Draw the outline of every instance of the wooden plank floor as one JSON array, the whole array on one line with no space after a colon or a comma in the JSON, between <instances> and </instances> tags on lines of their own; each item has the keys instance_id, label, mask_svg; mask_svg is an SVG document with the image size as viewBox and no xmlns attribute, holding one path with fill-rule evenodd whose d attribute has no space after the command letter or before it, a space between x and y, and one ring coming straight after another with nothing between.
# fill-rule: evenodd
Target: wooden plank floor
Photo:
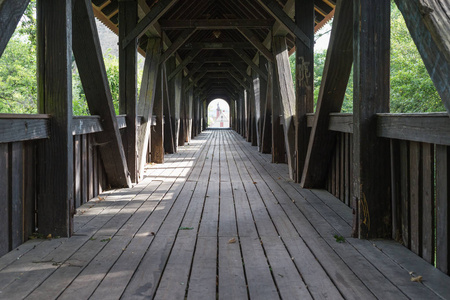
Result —
<instances>
[{"instance_id":1,"label":"wooden plank floor","mask_svg":"<svg viewBox=\"0 0 450 300\"><path fill-rule=\"evenodd\" d=\"M399 244L388 241L367 241L350 238L352 218L351 210L328 193L320 190L305 190L288 180L287 165L270 163L270 156L258 152L233 131L217 130L204 132L176 154L167 155L165 164L149 166L145 179L133 188L107 192L79 208L75 220L75 235L68 239L32 240L0 258L0 299L262 299L450 299L450 279ZM410 270L424 277L424 283L411 282ZM345 242L337 243L335 235L344 236Z\"/></svg>"}]
</instances>

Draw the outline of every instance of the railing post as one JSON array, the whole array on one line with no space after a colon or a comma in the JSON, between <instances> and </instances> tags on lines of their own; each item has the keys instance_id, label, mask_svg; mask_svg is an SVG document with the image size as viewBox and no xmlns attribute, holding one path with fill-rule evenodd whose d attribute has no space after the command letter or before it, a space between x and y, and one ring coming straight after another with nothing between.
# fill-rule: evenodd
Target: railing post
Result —
<instances>
[{"instance_id":1,"label":"railing post","mask_svg":"<svg viewBox=\"0 0 450 300\"><path fill-rule=\"evenodd\" d=\"M353 65L354 75L354 131L353 142L354 146L353 169L353 182L354 194L358 204L359 222L357 226L359 238L376 238L391 237L390 167L390 146L388 140L377 137L377 122L376 113L389 112L390 44L390 8L391 2L387 0L370 1L366 0L354 0L354 61Z\"/></svg>"},{"instance_id":2,"label":"railing post","mask_svg":"<svg viewBox=\"0 0 450 300\"><path fill-rule=\"evenodd\" d=\"M138 6L137 1L127 1L121 0L119 3L119 45L120 43L119 52L119 113L127 115L126 119L127 127L122 135L122 140L131 181L138 182L137 173L137 126L136 122L137 110L137 87L137 45L134 41L130 43L124 48L122 45L123 41L136 25L137 21Z\"/></svg>"},{"instance_id":3,"label":"railing post","mask_svg":"<svg viewBox=\"0 0 450 300\"><path fill-rule=\"evenodd\" d=\"M37 0L37 36L38 66L37 70L38 86L38 112L53 115L50 121L51 133L50 138L42 142L39 152L39 183L38 205L39 219L38 224L39 232L45 235L50 234L54 236L70 236L73 230L72 222L74 209L73 196L73 152L72 121L72 75L71 71L72 43L72 0Z\"/></svg>"}]
</instances>

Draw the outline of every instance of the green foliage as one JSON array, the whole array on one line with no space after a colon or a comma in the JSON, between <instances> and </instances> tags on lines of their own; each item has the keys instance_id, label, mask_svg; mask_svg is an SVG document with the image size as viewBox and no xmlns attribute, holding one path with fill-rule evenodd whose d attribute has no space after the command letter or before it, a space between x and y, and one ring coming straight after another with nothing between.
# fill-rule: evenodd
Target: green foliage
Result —
<instances>
[{"instance_id":1,"label":"green foliage","mask_svg":"<svg viewBox=\"0 0 450 300\"><path fill-rule=\"evenodd\" d=\"M444 106L432 82L419 53L409 33L402 15L394 3L392 1L391 10L391 112L405 113L408 112L426 112L445 111Z\"/></svg>"},{"instance_id":2,"label":"green foliage","mask_svg":"<svg viewBox=\"0 0 450 300\"><path fill-rule=\"evenodd\" d=\"M445 108L432 82L419 53L409 33L402 15L396 6L392 1L391 8L391 78L390 111L394 113L430 112L445 111ZM314 90L315 106L317 101L325 63L326 55L326 50L315 51L314 62ZM347 113L353 111L353 70L350 75L348 85L345 94L341 112ZM290 57L292 74L295 82L295 54Z\"/></svg>"}]
</instances>

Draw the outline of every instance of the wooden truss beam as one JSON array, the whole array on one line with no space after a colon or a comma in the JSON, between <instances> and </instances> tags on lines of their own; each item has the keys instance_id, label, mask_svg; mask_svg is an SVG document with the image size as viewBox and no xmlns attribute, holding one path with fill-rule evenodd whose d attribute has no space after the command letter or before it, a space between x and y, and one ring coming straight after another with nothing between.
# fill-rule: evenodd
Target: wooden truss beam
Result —
<instances>
[{"instance_id":1,"label":"wooden truss beam","mask_svg":"<svg viewBox=\"0 0 450 300\"><path fill-rule=\"evenodd\" d=\"M273 39L273 48L276 64L275 65L276 82L279 88L281 108L281 113L283 123L286 153L288 161L289 174L292 180L294 177L295 165L294 167L295 159L295 129L294 125L295 105L295 96L293 88L292 74L291 73L287 47L286 42L286 37L282 36L275 36Z\"/></svg>"},{"instance_id":2,"label":"wooden truss beam","mask_svg":"<svg viewBox=\"0 0 450 300\"><path fill-rule=\"evenodd\" d=\"M225 42L221 43L217 42L198 42L194 43L190 43L188 46L187 44L181 47L182 50L201 49L208 50L229 49L253 49L254 47L251 43L245 42Z\"/></svg>"},{"instance_id":3,"label":"wooden truss beam","mask_svg":"<svg viewBox=\"0 0 450 300\"><path fill-rule=\"evenodd\" d=\"M160 61L161 38L150 38L147 45L146 56L144 66L143 77L142 77L138 107L139 114L143 116L143 121L138 131L137 147L138 161L138 169L139 177L143 177L147 153L148 151L148 142L150 134L150 129L153 111L153 107L156 100L156 91L161 88Z\"/></svg>"},{"instance_id":4,"label":"wooden truss beam","mask_svg":"<svg viewBox=\"0 0 450 300\"><path fill-rule=\"evenodd\" d=\"M103 146L99 146L108 180L112 187L130 187L131 183L125 157L125 154L117 122L111 93L101 50L99 38L96 26L91 2L88 0L76 0L74 4L73 17L73 51L79 71L83 87L91 114L100 115L104 132L96 136L97 142Z\"/></svg>"},{"instance_id":5,"label":"wooden truss beam","mask_svg":"<svg viewBox=\"0 0 450 300\"><path fill-rule=\"evenodd\" d=\"M160 62L163 63L183 45L192 35L197 30L195 29L188 29L183 31L175 41L169 47L161 56L161 58Z\"/></svg>"},{"instance_id":6,"label":"wooden truss beam","mask_svg":"<svg viewBox=\"0 0 450 300\"><path fill-rule=\"evenodd\" d=\"M311 47L313 42L295 23L283 10L278 3L274 0L257 0L266 10L268 12L297 38L299 39L309 48Z\"/></svg>"},{"instance_id":7,"label":"wooden truss beam","mask_svg":"<svg viewBox=\"0 0 450 300\"><path fill-rule=\"evenodd\" d=\"M273 62L273 55L270 51L270 50L265 47L259 39L250 29L246 28L238 28L238 30L264 57L271 62Z\"/></svg>"},{"instance_id":8,"label":"wooden truss beam","mask_svg":"<svg viewBox=\"0 0 450 300\"><path fill-rule=\"evenodd\" d=\"M394 0L404 17L406 24L423 60L427 70L449 114L450 114L450 82L449 78L450 70L450 39L449 35L450 25L449 12L450 6L447 1L415 0Z\"/></svg>"},{"instance_id":9,"label":"wooden truss beam","mask_svg":"<svg viewBox=\"0 0 450 300\"><path fill-rule=\"evenodd\" d=\"M329 166L335 145L336 133L328 130L329 122L329 114L335 112L340 112L344 98L345 92L350 74L353 60L353 22L353 9L351 1L340 1L337 4L335 16L328 50L321 83L314 122L311 132L301 182L301 186L307 188L324 188Z\"/></svg>"},{"instance_id":10,"label":"wooden truss beam","mask_svg":"<svg viewBox=\"0 0 450 300\"><path fill-rule=\"evenodd\" d=\"M267 80L267 75L247 56L243 50L239 49L234 49L234 50L239 57L249 66L255 71L262 77L266 80Z\"/></svg>"},{"instance_id":11,"label":"wooden truss beam","mask_svg":"<svg viewBox=\"0 0 450 300\"><path fill-rule=\"evenodd\" d=\"M1 0L0 3L0 57L2 56L4 50L16 28L30 0Z\"/></svg>"},{"instance_id":12,"label":"wooden truss beam","mask_svg":"<svg viewBox=\"0 0 450 300\"><path fill-rule=\"evenodd\" d=\"M161 0L156 3L147 14L137 25L124 39L123 42L122 47L126 47L129 43L138 38L142 36L150 27L156 23L161 16L175 4L179 0Z\"/></svg>"},{"instance_id":13,"label":"wooden truss beam","mask_svg":"<svg viewBox=\"0 0 450 300\"><path fill-rule=\"evenodd\" d=\"M188 53L184 59L168 76L168 81L172 80L175 76L185 68L202 50L203 49L193 49Z\"/></svg>"},{"instance_id":14,"label":"wooden truss beam","mask_svg":"<svg viewBox=\"0 0 450 300\"><path fill-rule=\"evenodd\" d=\"M191 20L160 20L160 25L161 29L166 30L188 29L189 28L201 30L229 29L244 28L271 28L274 22L273 20L263 19L210 19L206 20L200 19L193 19Z\"/></svg>"}]
</instances>

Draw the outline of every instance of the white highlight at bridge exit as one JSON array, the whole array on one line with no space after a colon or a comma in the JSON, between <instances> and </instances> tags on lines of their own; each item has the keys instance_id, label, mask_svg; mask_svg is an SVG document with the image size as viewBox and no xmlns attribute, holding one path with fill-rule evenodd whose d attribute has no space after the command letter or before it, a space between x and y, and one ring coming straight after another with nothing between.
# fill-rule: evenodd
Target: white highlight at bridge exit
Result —
<instances>
[{"instance_id":1,"label":"white highlight at bridge exit","mask_svg":"<svg viewBox=\"0 0 450 300\"><path fill-rule=\"evenodd\" d=\"M228 104L225 100L220 99L212 100L208 106L208 128L230 128L230 123L229 121L230 117L230 108Z\"/></svg>"}]
</instances>

